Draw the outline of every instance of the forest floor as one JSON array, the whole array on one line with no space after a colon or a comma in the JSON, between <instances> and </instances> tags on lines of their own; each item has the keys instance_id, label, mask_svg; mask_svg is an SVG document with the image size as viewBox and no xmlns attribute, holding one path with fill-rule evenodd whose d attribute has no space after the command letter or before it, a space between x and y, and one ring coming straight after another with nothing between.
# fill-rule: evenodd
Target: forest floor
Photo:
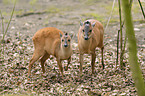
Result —
<instances>
[{"instance_id":1,"label":"forest floor","mask_svg":"<svg viewBox=\"0 0 145 96\"><path fill-rule=\"evenodd\" d=\"M26 95L38 95L42 96L49 95L71 95L75 96L100 95L110 96L115 95L128 95L135 96L137 95L128 61L128 52L127 47L124 56L124 64L126 65L125 70L120 70L118 64L116 67L116 42L117 34L119 27L118 7L118 3L116 1L115 5L110 22L108 27L106 28L107 21L110 15L111 10L113 1L111 0L18 0L12 20L9 29L5 38L5 42L1 42L1 46L0 50L3 50L3 44L4 46L4 52L2 51L0 59L0 95L11 96ZM68 70L64 71L65 77L64 79L60 76L55 57L48 59L45 66L46 73L42 75L41 66L39 60L34 64L31 71L32 75L29 81L28 76L28 65L33 53L34 49L32 39L33 36L36 31L45 27L55 27L63 31L75 34L72 42L73 50L72 60ZM84 55L83 73L81 77L79 75L79 57L77 43L77 34L79 27L80 20L84 21L88 19L96 19L101 22L104 26L105 31L104 36L104 45L105 43L104 56L105 68L106 69L102 70L101 65L101 59L100 49L96 49L96 53L97 55L95 63L95 73L93 76L91 73L90 55ZM139 62L142 70L143 76L145 79L145 21L143 18L138 2L134 0L132 10L134 24L134 28L137 41L138 53ZM12 2L15 0L0 0L0 9L2 12L4 19L4 24L5 30L9 20L14 3ZM63 66L67 65L67 61L63 61ZM1 40L3 35L2 30L0 34L0 38ZM125 29L123 26L123 37L125 34ZM143 0L142 4L145 6L145 2ZM0 17L0 24L2 20ZM0 31L2 28L0 26Z\"/></svg>"}]
</instances>

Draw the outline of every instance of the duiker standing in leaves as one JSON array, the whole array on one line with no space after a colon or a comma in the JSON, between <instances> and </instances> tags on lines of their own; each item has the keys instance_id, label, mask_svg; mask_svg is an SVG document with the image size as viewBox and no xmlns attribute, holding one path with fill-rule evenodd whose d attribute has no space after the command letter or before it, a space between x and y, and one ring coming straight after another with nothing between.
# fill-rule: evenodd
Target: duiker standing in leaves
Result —
<instances>
[{"instance_id":1,"label":"duiker standing in leaves","mask_svg":"<svg viewBox=\"0 0 145 96\"><path fill-rule=\"evenodd\" d=\"M104 31L103 26L99 21L95 20L87 20L83 23L84 22L80 22L80 26L78 34L78 44L80 56L79 55L80 63L80 74L82 74L82 70L83 58L83 54L91 54L92 60L91 59L92 71L92 75L94 72L95 63L96 55L95 51L96 47L97 47L101 48L102 60L102 68L104 69L103 53L104 46L103 43L103 39Z\"/></svg>"},{"instance_id":2,"label":"duiker standing in leaves","mask_svg":"<svg viewBox=\"0 0 145 96\"><path fill-rule=\"evenodd\" d=\"M72 52L71 41L71 36L68 35L68 33L62 34L64 33L60 30L54 27L46 27L48 28L39 29L41 30L37 31L33 37L34 48L35 48L32 59L31 58L29 65L28 73L29 77L31 73L31 68L34 63L41 57L41 60L40 58L43 73L45 72L44 63L50 56L51 55L55 56L57 61L57 64L59 68L60 73L61 71L62 78L63 76L63 70L61 61L64 60L68 60L68 64L66 68L67 69L68 69L68 65L70 64Z\"/></svg>"}]
</instances>

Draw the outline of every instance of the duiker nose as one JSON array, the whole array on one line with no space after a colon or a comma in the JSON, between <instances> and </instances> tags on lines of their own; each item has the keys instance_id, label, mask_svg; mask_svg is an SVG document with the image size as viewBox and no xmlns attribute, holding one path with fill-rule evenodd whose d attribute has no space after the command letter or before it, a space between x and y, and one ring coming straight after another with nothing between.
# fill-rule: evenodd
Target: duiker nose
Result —
<instances>
[{"instance_id":1,"label":"duiker nose","mask_svg":"<svg viewBox=\"0 0 145 96\"><path fill-rule=\"evenodd\" d=\"M83 38L86 40L90 39L86 36Z\"/></svg>"},{"instance_id":2,"label":"duiker nose","mask_svg":"<svg viewBox=\"0 0 145 96\"><path fill-rule=\"evenodd\" d=\"M64 43L64 47L67 47L69 45L65 44Z\"/></svg>"}]
</instances>

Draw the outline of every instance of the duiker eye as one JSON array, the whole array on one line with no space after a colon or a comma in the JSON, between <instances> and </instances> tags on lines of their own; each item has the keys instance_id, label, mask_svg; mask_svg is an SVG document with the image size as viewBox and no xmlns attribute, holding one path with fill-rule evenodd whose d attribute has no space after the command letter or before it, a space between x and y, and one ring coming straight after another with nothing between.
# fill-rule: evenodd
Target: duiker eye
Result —
<instances>
[{"instance_id":1,"label":"duiker eye","mask_svg":"<svg viewBox=\"0 0 145 96\"><path fill-rule=\"evenodd\" d=\"M83 32L85 31L83 30L82 30Z\"/></svg>"},{"instance_id":2,"label":"duiker eye","mask_svg":"<svg viewBox=\"0 0 145 96\"><path fill-rule=\"evenodd\" d=\"M64 40L65 39L62 39L62 43Z\"/></svg>"},{"instance_id":3,"label":"duiker eye","mask_svg":"<svg viewBox=\"0 0 145 96\"><path fill-rule=\"evenodd\" d=\"M91 32L92 32L92 30L88 31Z\"/></svg>"},{"instance_id":4,"label":"duiker eye","mask_svg":"<svg viewBox=\"0 0 145 96\"><path fill-rule=\"evenodd\" d=\"M70 39L67 40L70 42Z\"/></svg>"}]
</instances>

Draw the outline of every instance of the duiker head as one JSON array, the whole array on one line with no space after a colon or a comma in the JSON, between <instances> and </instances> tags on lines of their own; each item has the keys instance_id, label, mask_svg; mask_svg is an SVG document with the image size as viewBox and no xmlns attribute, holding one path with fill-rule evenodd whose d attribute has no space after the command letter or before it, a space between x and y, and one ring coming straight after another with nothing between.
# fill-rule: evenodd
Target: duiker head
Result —
<instances>
[{"instance_id":1,"label":"duiker head","mask_svg":"<svg viewBox=\"0 0 145 96\"><path fill-rule=\"evenodd\" d=\"M64 34L63 36L60 32L61 42L62 47L66 47L64 48L70 47L71 41L71 39L73 35L69 36L71 35L68 35L68 33L64 33Z\"/></svg>"},{"instance_id":2,"label":"duiker head","mask_svg":"<svg viewBox=\"0 0 145 96\"><path fill-rule=\"evenodd\" d=\"M91 22L87 21L84 22L84 23L80 21L81 30L83 33L84 40L87 40L91 37L93 28L95 25L95 23L91 24Z\"/></svg>"}]
</instances>

